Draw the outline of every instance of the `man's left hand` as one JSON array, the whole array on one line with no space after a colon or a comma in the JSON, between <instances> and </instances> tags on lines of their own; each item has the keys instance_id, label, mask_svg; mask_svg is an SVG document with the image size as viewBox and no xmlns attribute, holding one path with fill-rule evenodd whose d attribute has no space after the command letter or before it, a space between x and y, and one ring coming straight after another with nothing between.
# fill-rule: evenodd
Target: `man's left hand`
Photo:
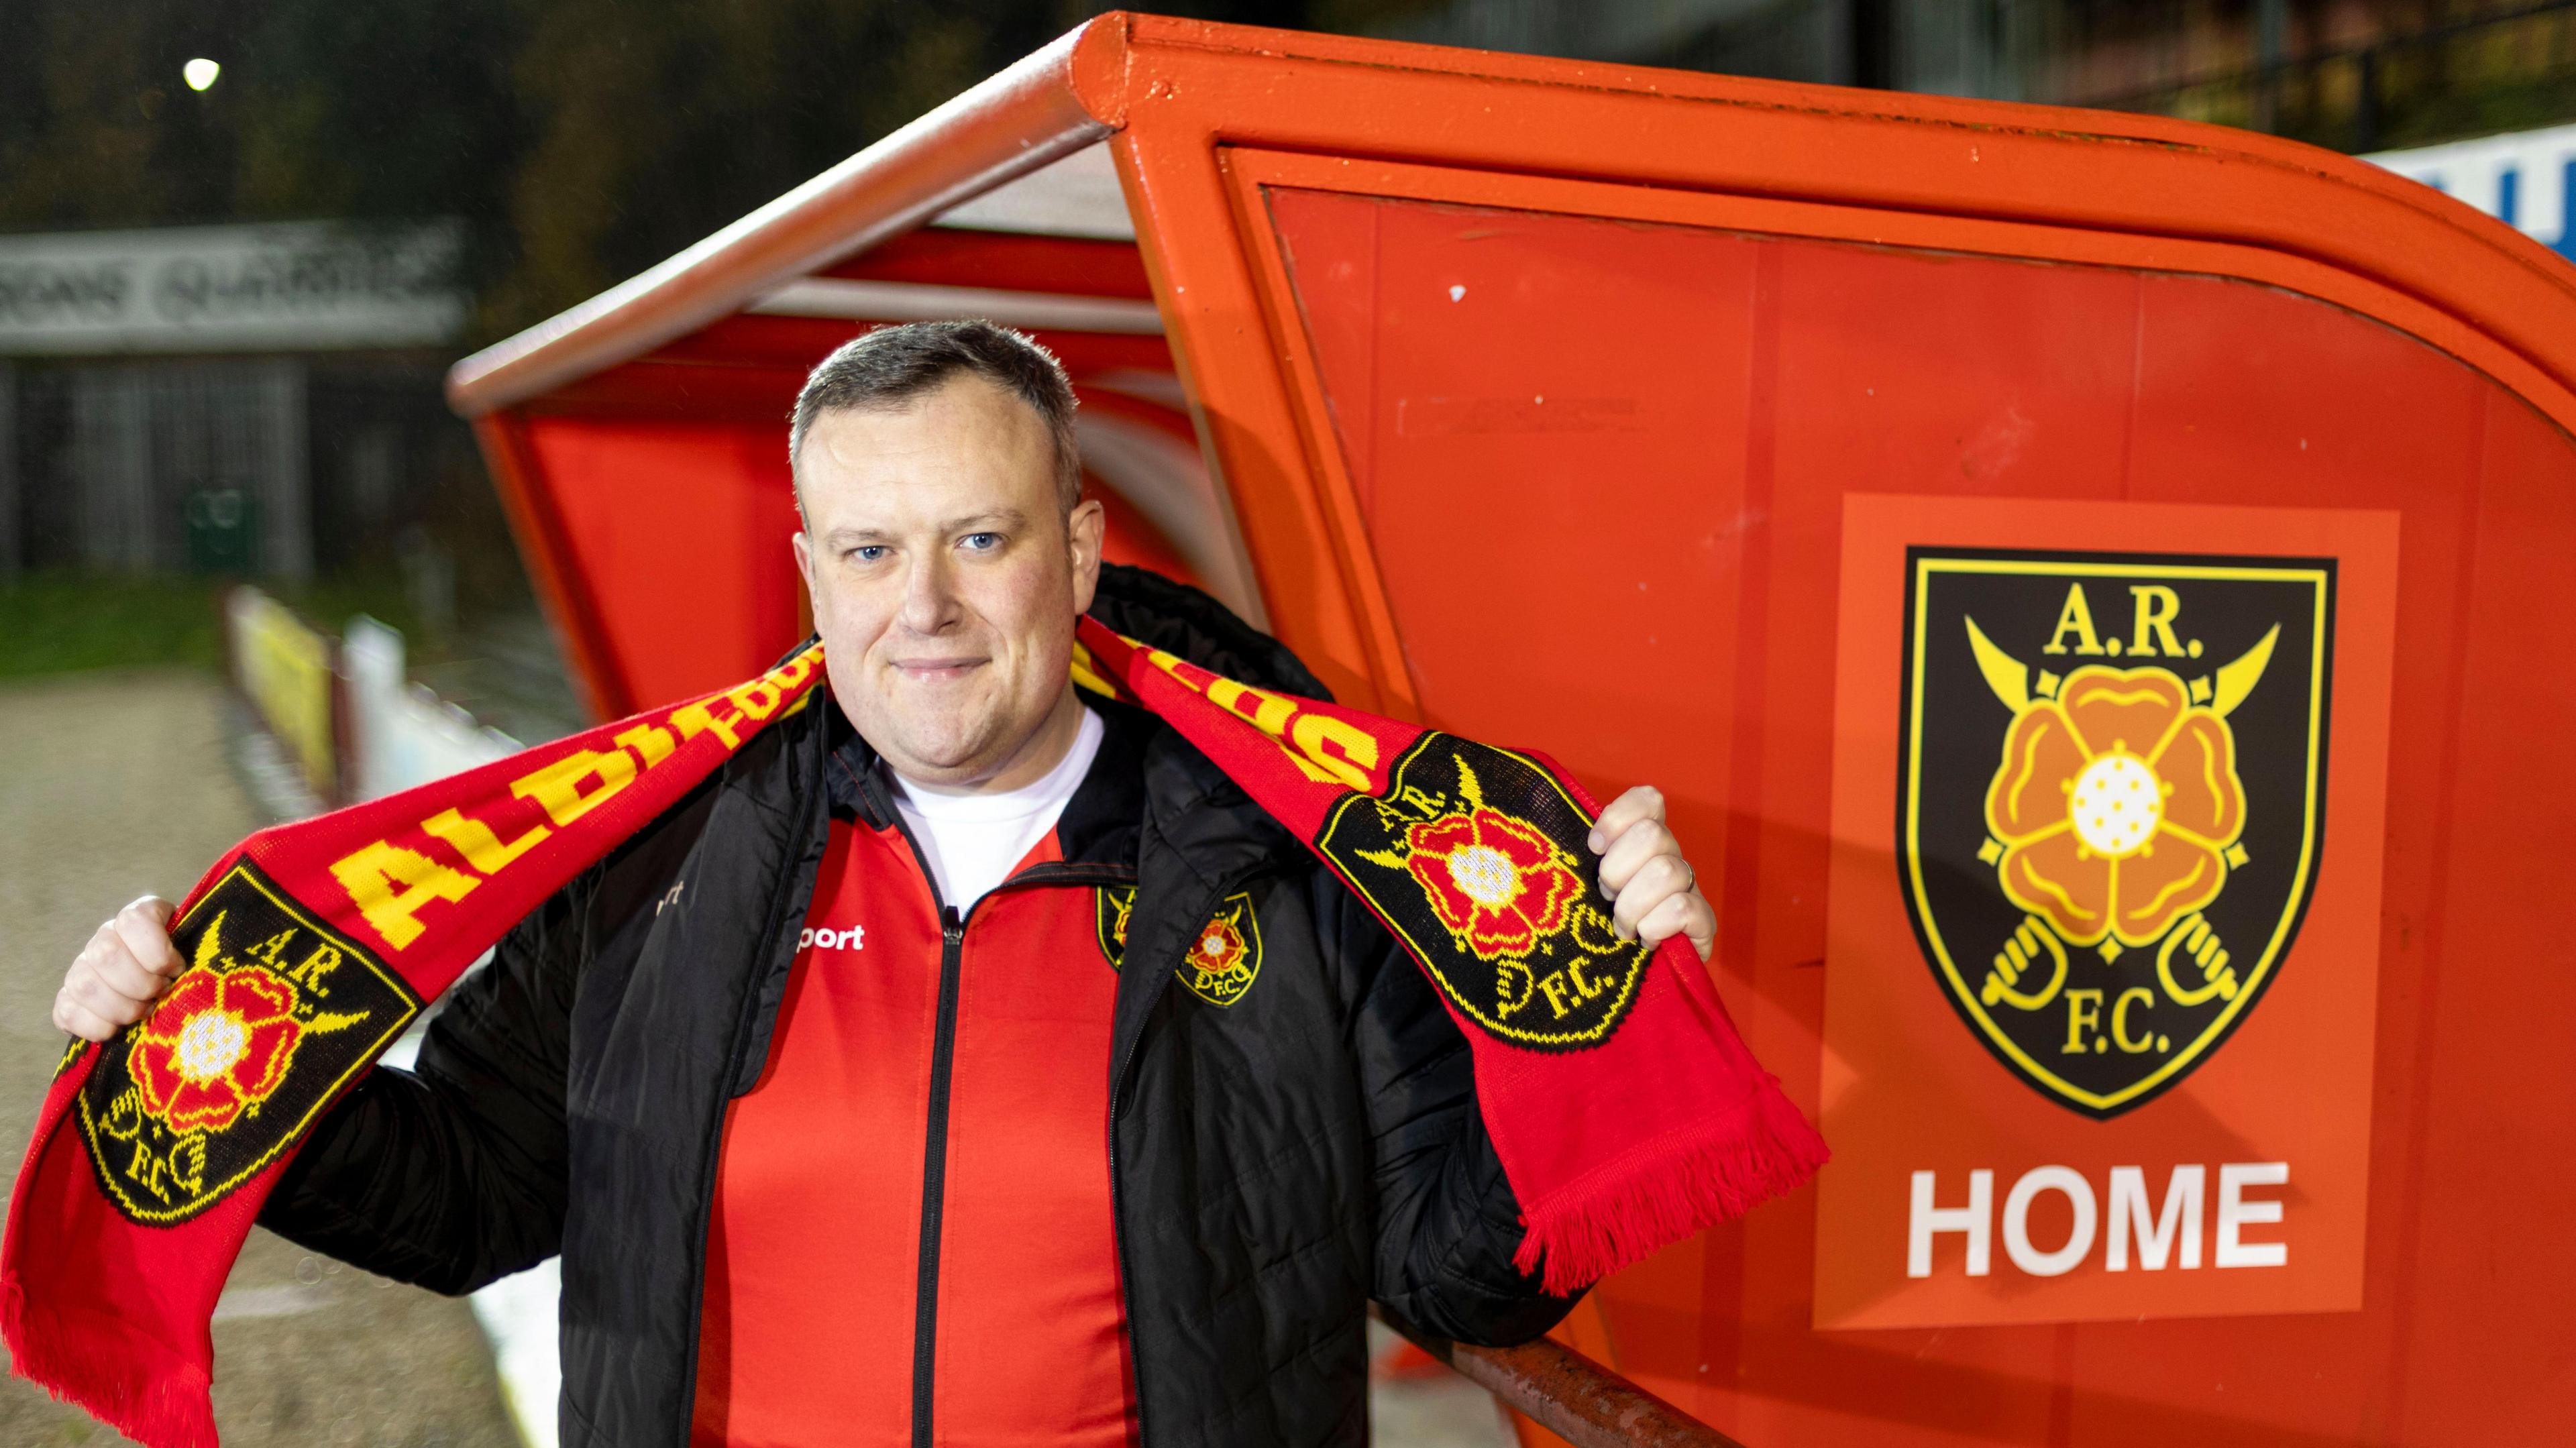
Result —
<instances>
[{"instance_id":1,"label":"man's left hand","mask_svg":"<svg viewBox=\"0 0 2576 1448\"><path fill-rule=\"evenodd\" d=\"M1716 926L1715 912L1697 888L1695 873L1667 826L1664 796L1652 786L1638 786L1622 794L1601 813L1589 837L1590 847L1601 856L1600 884L1614 902L1613 920L1620 937L1656 944L1676 934L1686 935L1704 962L1713 955Z\"/></svg>"}]
</instances>

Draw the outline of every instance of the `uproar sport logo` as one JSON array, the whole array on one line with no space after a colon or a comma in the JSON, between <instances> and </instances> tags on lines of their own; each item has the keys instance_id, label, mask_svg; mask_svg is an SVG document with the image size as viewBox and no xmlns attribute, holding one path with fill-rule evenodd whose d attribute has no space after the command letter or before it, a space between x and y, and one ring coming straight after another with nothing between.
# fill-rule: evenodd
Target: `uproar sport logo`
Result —
<instances>
[{"instance_id":1,"label":"uproar sport logo","mask_svg":"<svg viewBox=\"0 0 2576 1448\"><path fill-rule=\"evenodd\" d=\"M2062 1106L2106 1118L2149 1101L2208 1059L2259 1000L2293 942L2316 879L2322 821L2335 573L2333 561L1909 549L1897 850L1907 906L1928 964L1963 1020L2003 1066Z\"/></svg>"}]
</instances>

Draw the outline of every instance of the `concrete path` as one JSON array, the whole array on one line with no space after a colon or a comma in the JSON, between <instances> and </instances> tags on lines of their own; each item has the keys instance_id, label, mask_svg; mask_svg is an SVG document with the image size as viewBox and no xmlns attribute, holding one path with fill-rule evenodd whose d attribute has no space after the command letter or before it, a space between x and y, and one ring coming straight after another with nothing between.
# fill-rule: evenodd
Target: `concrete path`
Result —
<instances>
[{"instance_id":1,"label":"concrete path","mask_svg":"<svg viewBox=\"0 0 2576 1448\"><path fill-rule=\"evenodd\" d=\"M129 899L149 892L177 898L221 851L261 822L235 781L224 750L224 694L213 679L181 672L96 675L0 687L0 1184L15 1170L62 1039L47 1019L53 994L71 958L99 923ZM517 1439L505 1416L486 1345L465 1305L311 1256L267 1233L255 1230L216 1312L215 1414L227 1448L362 1444L407 1448L511 1448ZM0 1444L29 1448L124 1442L121 1437L20 1380L0 1384Z\"/></svg>"}]
</instances>

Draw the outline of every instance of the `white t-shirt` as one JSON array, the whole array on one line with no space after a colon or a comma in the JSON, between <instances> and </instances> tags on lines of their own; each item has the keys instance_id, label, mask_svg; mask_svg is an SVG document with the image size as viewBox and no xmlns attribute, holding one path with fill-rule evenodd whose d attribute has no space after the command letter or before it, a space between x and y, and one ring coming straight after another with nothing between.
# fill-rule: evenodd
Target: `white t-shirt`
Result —
<instances>
[{"instance_id":1,"label":"white t-shirt","mask_svg":"<svg viewBox=\"0 0 2576 1448\"><path fill-rule=\"evenodd\" d=\"M960 793L925 785L894 775L896 804L928 864L942 901L963 916L979 898L1006 879L1016 864L1052 829L1094 760L1105 732L1101 719L1086 706L1082 710L1077 736L1063 760L1032 784L1003 793Z\"/></svg>"}]
</instances>

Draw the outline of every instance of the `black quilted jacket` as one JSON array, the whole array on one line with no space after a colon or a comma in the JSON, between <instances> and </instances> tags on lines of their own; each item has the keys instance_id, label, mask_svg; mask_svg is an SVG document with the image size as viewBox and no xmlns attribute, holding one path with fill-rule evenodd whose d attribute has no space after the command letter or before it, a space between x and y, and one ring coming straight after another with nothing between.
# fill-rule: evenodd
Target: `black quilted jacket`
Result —
<instances>
[{"instance_id":1,"label":"black quilted jacket","mask_svg":"<svg viewBox=\"0 0 2576 1448\"><path fill-rule=\"evenodd\" d=\"M1372 1296L1425 1328L1469 1342L1508 1343L1540 1334L1569 1308L1512 1267L1519 1212L1478 1115L1465 1042L1418 970L1330 874L1199 753L1146 714L1111 707L1109 741L1058 829L1067 859L1137 888L1115 1008L1110 1165L1142 1428L1147 1447L1363 1444L1367 1439L1363 1313ZM324 1118L264 1209L262 1223L307 1247L440 1292L460 1293L562 1253L563 1443L684 1448L689 1433L708 1219L725 1105L758 1078L836 807L877 823L892 817L865 743L825 704L776 724L706 784L526 919L434 1019L414 1073L379 1068ZM1110 626L1241 680L1319 697L1323 689L1289 653L1200 594L1137 571L1107 568L1094 613ZM1235 1010L1213 1010L1172 984L1187 943L1225 895L1253 891L1266 952L1257 986Z\"/></svg>"}]
</instances>

